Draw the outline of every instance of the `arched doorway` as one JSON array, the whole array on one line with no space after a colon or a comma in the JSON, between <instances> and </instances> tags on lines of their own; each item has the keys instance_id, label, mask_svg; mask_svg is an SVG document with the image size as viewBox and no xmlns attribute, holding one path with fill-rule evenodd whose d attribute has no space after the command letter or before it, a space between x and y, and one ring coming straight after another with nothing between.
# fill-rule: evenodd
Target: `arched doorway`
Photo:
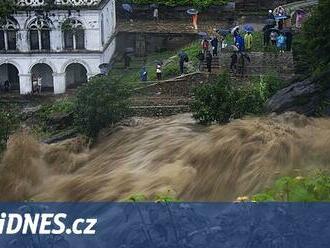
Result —
<instances>
[{"instance_id":1,"label":"arched doorway","mask_svg":"<svg viewBox=\"0 0 330 248\"><path fill-rule=\"evenodd\" d=\"M66 81L66 88L73 88L78 86L82 84L87 82L87 72L86 68L82 65L78 63L73 63L68 66L67 66L65 71Z\"/></svg>"},{"instance_id":2,"label":"arched doorway","mask_svg":"<svg viewBox=\"0 0 330 248\"><path fill-rule=\"evenodd\" d=\"M37 64L32 67L31 72L32 82L38 80L38 78L41 78L41 87L42 91L52 91L54 90L53 77L53 72L52 68L49 65L42 63L38 64Z\"/></svg>"},{"instance_id":3,"label":"arched doorway","mask_svg":"<svg viewBox=\"0 0 330 248\"><path fill-rule=\"evenodd\" d=\"M5 63L0 66L0 81L1 89L4 89L5 82L8 81L10 85L10 90L19 90L20 87L19 82L19 72L15 65L9 63Z\"/></svg>"}]
</instances>

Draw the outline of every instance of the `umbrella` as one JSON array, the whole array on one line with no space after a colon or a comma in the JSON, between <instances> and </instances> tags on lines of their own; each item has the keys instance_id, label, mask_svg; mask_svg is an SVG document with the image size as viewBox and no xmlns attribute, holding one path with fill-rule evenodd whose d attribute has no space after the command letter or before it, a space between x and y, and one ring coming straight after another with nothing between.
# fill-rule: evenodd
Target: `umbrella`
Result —
<instances>
[{"instance_id":1,"label":"umbrella","mask_svg":"<svg viewBox=\"0 0 330 248\"><path fill-rule=\"evenodd\" d=\"M238 47L234 45L231 45L227 47L228 50L235 51L239 51L239 48Z\"/></svg>"},{"instance_id":2,"label":"umbrella","mask_svg":"<svg viewBox=\"0 0 330 248\"><path fill-rule=\"evenodd\" d=\"M240 26L238 26L234 27L231 31L231 34L234 34L237 29L238 31L239 27Z\"/></svg>"},{"instance_id":3,"label":"umbrella","mask_svg":"<svg viewBox=\"0 0 330 248\"><path fill-rule=\"evenodd\" d=\"M266 21L266 25L273 26L277 25L276 24L276 21L273 19L267 19Z\"/></svg>"},{"instance_id":4,"label":"umbrella","mask_svg":"<svg viewBox=\"0 0 330 248\"><path fill-rule=\"evenodd\" d=\"M275 16L275 20L281 20L286 19L289 17L285 15L277 15L279 16Z\"/></svg>"},{"instance_id":5,"label":"umbrella","mask_svg":"<svg viewBox=\"0 0 330 248\"><path fill-rule=\"evenodd\" d=\"M223 36L226 36L231 33L231 31L227 29L218 29L216 32Z\"/></svg>"},{"instance_id":6,"label":"umbrella","mask_svg":"<svg viewBox=\"0 0 330 248\"><path fill-rule=\"evenodd\" d=\"M198 10L194 9L188 9L187 12L187 14L192 15L197 15L199 13Z\"/></svg>"},{"instance_id":7,"label":"umbrella","mask_svg":"<svg viewBox=\"0 0 330 248\"><path fill-rule=\"evenodd\" d=\"M254 31L254 27L250 24L246 24L243 26L243 30L246 32L253 32Z\"/></svg>"},{"instance_id":8,"label":"umbrella","mask_svg":"<svg viewBox=\"0 0 330 248\"><path fill-rule=\"evenodd\" d=\"M129 4L122 4L122 8L126 11L132 13L133 11L133 9L131 5Z\"/></svg>"},{"instance_id":9,"label":"umbrella","mask_svg":"<svg viewBox=\"0 0 330 248\"><path fill-rule=\"evenodd\" d=\"M208 37L208 34L205 32L199 32L198 35L202 37Z\"/></svg>"},{"instance_id":10,"label":"umbrella","mask_svg":"<svg viewBox=\"0 0 330 248\"><path fill-rule=\"evenodd\" d=\"M151 9L155 9L159 7L158 4L151 4L150 7Z\"/></svg>"}]
</instances>

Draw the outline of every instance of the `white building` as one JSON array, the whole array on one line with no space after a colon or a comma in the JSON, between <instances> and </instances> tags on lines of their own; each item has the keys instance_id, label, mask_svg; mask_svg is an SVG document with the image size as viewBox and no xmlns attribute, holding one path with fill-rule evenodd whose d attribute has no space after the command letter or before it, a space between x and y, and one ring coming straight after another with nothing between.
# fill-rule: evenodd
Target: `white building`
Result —
<instances>
[{"instance_id":1,"label":"white building","mask_svg":"<svg viewBox=\"0 0 330 248\"><path fill-rule=\"evenodd\" d=\"M115 31L116 23L115 0L17 0L17 9L14 14L0 21L0 83L7 81L11 82L12 88L20 89L20 94L29 94L32 90L32 82L37 78L41 78L43 90L50 90L57 94L64 93L67 88L86 82L88 78L100 73L100 65L109 63L115 49Z\"/></svg>"}]
</instances>

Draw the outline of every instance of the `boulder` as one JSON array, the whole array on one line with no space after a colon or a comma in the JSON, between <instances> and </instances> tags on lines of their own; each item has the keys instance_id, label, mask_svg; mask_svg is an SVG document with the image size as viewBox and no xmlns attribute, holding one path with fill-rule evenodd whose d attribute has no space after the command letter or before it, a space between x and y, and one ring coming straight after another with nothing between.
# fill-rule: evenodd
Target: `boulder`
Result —
<instances>
[{"instance_id":1,"label":"boulder","mask_svg":"<svg viewBox=\"0 0 330 248\"><path fill-rule=\"evenodd\" d=\"M266 110L269 114L269 112L282 113L288 111L293 111L307 116L311 116L316 115L319 110L320 106L321 100L326 94L329 90L328 95L330 100L330 88L325 92L317 81L310 78L308 78L300 82L295 83L277 92L274 96L270 98L266 104Z\"/></svg>"}]
</instances>

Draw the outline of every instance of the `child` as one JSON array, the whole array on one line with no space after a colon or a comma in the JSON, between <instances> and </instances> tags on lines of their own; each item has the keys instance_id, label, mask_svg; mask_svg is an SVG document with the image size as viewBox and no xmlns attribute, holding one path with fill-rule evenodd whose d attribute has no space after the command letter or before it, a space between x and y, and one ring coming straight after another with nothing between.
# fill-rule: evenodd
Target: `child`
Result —
<instances>
[{"instance_id":1,"label":"child","mask_svg":"<svg viewBox=\"0 0 330 248\"><path fill-rule=\"evenodd\" d=\"M284 53L286 41L286 37L281 33L277 38L277 47L279 48L280 52L280 53Z\"/></svg>"}]
</instances>

